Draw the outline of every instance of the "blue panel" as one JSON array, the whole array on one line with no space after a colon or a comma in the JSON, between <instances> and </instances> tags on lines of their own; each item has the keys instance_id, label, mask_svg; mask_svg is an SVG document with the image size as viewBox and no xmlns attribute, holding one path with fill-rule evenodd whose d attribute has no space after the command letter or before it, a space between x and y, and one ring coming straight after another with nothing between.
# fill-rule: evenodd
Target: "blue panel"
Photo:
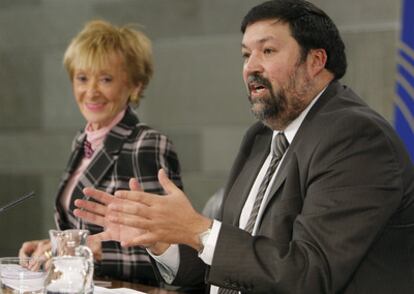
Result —
<instances>
[{"instance_id":1,"label":"blue panel","mask_svg":"<svg viewBox=\"0 0 414 294\"><path fill-rule=\"evenodd\" d=\"M403 16L402 23L403 27L402 28L402 34L401 38L403 42L413 49L414 49L414 1L412 0L404 0L402 5L403 9L402 16Z\"/></svg>"},{"instance_id":2,"label":"blue panel","mask_svg":"<svg viewBox=\"0 0 414 294\"><path fill-rule=\"evenodd\" d=\"M402 114L398 108L397 106L395 109L395 127L400 137L404 143L406 147L411 158L412 162L414 162L414 133L411 129L409 125Z\"/></svg>"},{"instance_id":3,"label":"blue panel","mask_svg":"<svg viewBox=\"0 0 414 294\"><path fill-rule=\"evenodd\" d=\"M400 56L414 67L414 59L412 58L402 50L400 48L399 52Z\"/></svg>"},{"instance_id":4,"label":"blue panel","mask_svg":"<svg viewBox=\"0 0 414 294\"><path fill-rule=\"evenodd\" d=\"M402 7L403 8L402 15L402 20L401 41L414 50L414 0L403 0ZM412 161L414 162L414 131L402 113L398 106L395 106L394 124L395 128L408 150ZM397 81L396 90L397 94L400 98L406 109L408 109L408 114L411 120L414 116L414 99ZM410 85L414 88L414 77L400 65L397 65L398 73L407 80ZM414 67L414 62L413 58L409 56L401 50L399 50L400 56Z\"/></svg>"},{"instance_id":5,"label":"blue panel","mask_svg":"<svg viewBox=\"0 0 414 294\"><path fill-rule=\"evenodd\" d=\"M397 66L398 72L399 74L404 77L411 86L413 89L414 87L414 76L406 70L405 69L405 68L400 65Z\"/></svg>"},{"instance_id":6,"label":"blue panel","mask_svg":"<svg viewBox=\"0 0 414 294\"><path fill-rule=\"evenodd\" d=\"M408 92L398 83L397 84L397 93L401 100L404 104L411 114L413 117L414 115L414 98L410 96Z\"/></svg>"}]
</instances>

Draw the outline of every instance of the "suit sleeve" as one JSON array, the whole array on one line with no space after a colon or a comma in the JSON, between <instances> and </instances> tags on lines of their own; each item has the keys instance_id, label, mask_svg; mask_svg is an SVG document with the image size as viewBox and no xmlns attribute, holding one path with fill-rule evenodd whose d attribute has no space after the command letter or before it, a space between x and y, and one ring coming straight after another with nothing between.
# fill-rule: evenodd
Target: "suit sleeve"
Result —
<instances>
[{"instance_id":1,"label":"suit sleeve","mask_svg":"<svg viewBox=\"0 0 414 294\"><path fill-rule=\"evenodd\" d=\"M296 166L289 166L288 178L295 175L305 183L302 188L303 206L301 211L293 221L292 236L288 244L281 244L276 235L268 234L253 236L229 224L222 225L208 279L210 283L251 293L336 293L341 291L353 274L371 246L380 235L386 224L398 207L403 195L400 164L392 141L381 126L367 119L351 119L334 120L326 129L318 130L324 134L304 162L294 161ZM281 191L286 188L286 181Z\"/></svg>"},{"instance_id":2,"label":"suit sleeve","mask_svg":"<svg viewBox=\"0 0 414 294\"><path fill-rule=\"evenodd\" d=\"M182 188L182 184L180 174L180 167L177 155L170 140L165 136L156 131L149 129L145 129L140 135L134 143L133 152L131 159L133 172L130 176L138 179L141 187L144 191L162 195L164 192L158 181L157 175L159 169L163 168L169 177L178 187ZM97 274L101 276L109 276L124 280L131 280L141 282L147 284L159 284L148 254L144 248L136 246L137 247L122 248L118 242L111 241L102 243L102 262L96 264L98 270ZM128 179L123 179L127 182Z\"/></svg>"}]
</instances>

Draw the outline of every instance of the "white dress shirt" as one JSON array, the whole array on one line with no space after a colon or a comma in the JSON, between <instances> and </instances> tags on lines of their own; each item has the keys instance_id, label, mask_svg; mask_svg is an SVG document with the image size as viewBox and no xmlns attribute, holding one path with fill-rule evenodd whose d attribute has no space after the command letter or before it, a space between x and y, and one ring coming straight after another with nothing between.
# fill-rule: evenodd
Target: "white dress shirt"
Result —
<instances>
[{"instance_id":1,"label":"white dress shirt","mask_svg":"<svg viewBox=\"0 0 414 294\"><path fill-rule=\"evenodd\" d=\"M158 267L162 276L167 283L171 283L174 279L178 271L179 263L179 249L178 245L171 245L169 249L161 255L157 256L151 255L157 262ZM270 164L274 142L272 139L270 151L259 172L256 178L241 212L239 223L239 228L244 229L246 225L252 209L257 194L262 181ZM211 230L203 250L198 256L208 265L211 265L213 260L214 252L221 226L221 222L217 220L214 220ZM290 145L303 121L309 111L319 98L326 88L319 93L299 116L287 126L285 130L283 131L289 144ZM270 181L261 204L265 203L270 190L277 176L278 170L284 158L284 155ZM255 224L252 235L255 235L263 213L264 207L265 206L261 205ZM211 285L210 294L218 294L218 287ZM280 132L278 131L273 131L273 138Z\"/></svg>"}]
</instances>

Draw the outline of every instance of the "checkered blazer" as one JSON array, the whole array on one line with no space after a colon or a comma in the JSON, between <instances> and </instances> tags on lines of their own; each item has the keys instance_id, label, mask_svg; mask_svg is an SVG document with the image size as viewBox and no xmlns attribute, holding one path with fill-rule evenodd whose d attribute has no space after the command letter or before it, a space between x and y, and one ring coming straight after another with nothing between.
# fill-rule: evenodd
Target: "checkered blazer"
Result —
<instances>
[{"instance_id":1,"label":"checkered blazer","mask_svg":"<svg viewBox=\"0 0 414 294\"><path fill-rule=\"evenodd\" d=\"M72 195L69 212L64 212L60 202L60 198L67 183L83 157L83 145L86 135L83 131L77 134L73 142L71 155L67 166L61 180L56 199L55 219L58 228L62 230L75 228L87 229L93 234L101 232L102 228L83 221L73 215L74 201L85 197L82 192L83 187L92 186L111 194L120 189L129 189L128 182L131 177L137 178L143 190L154 193L163 194L164 192L157 179L158 169L163 168L178 187L182 188L179 162L170 140L164 135L139 122L138 118L132 109L128 108L124 117L108 134L104 142L103 148L99 150L79 180ZM145 249L138 247L122 248L118 242L102 242L102 261L95 263L95 276L109 276L113 278L150 284L157 284L148 255Z\"/></svg>"}]
</instances>

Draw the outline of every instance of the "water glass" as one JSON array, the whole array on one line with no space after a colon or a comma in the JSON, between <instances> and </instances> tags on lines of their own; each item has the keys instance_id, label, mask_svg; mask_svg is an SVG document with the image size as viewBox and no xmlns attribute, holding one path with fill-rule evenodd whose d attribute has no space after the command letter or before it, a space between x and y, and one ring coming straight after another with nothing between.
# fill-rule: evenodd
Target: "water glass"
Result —
<instances>
[{"instance_id":1,"label":"water glass","mask_svg":"<svg viewBox=\"0 0 414 294\"><path fill-rule=\"evenodd\" d=\"M57 230L50 230L49 232L52 248L52 255L53 257L52 264L55 271L60 274L64 274L63 278L56 279L52 276L48 276L48 283L50 287L47 287L47 293L56 293L56 285L70 285L70 279L77 281L82 278L74 274L71 269L77 264L79 269L81 269L86 273L84 281L81 292L66 291L60 293L84 293L89 294L93 293L93 253L86 245L87 237L90 231L75 229L61 231ZM66 288L72 290L72 286Z\"/></svg>"},{"instance_id":2,"label":"water glass","mask_svg":"<svg viewBox=\"0 0 414 294\"><path fill-rule=\"evenodd\" d=\"M50 268L47 276L45 280L45 289L47 294L78 294L93 293L90 287L88 279L90 271L92 270L89 262L85 257L79 256L59 256L52 258Z\"/></svg>"},{"instance_id":3,"label":"water glass","mask_svg":"<svg viewBox=\"0 0 414 294\"><path fill-rule=\"evenodd\" d=\"M34 258L4 257L0 259L0 293L9 294L37 294L44 293L44 283L46 275L46 266L44 262L46 260L39 258Z\"/></svg>"}]
</instances>

